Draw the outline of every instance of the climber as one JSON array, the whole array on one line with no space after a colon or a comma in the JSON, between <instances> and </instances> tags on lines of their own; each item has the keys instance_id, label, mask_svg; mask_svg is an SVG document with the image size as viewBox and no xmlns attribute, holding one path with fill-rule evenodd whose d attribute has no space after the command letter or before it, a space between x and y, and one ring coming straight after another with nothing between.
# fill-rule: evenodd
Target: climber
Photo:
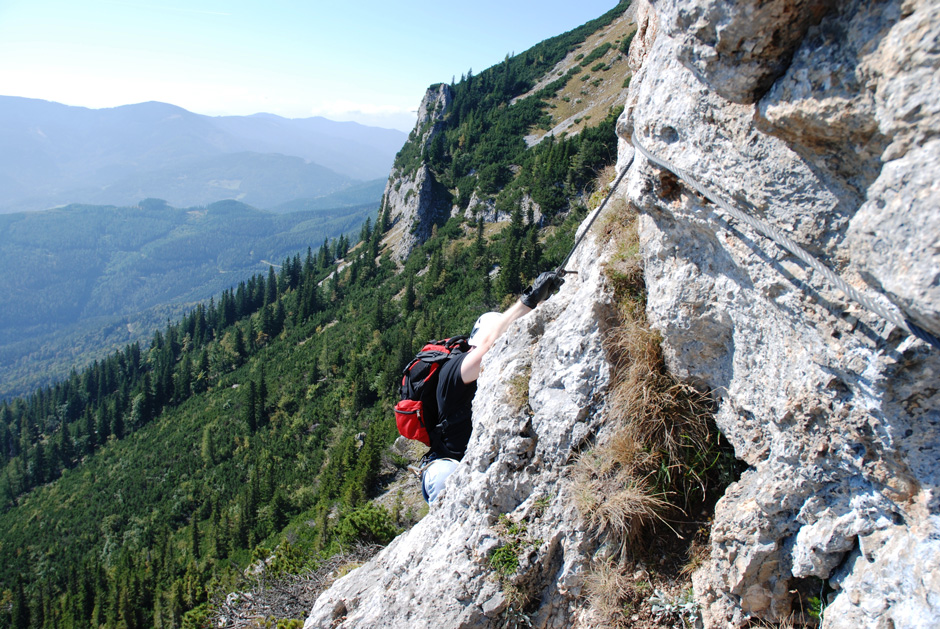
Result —
<instances>
[{"instance_id":1,"label":"climber","mask_svg":"<svg viewBox=\"0 0 940 629\"><path fill-rule=\"evenodd\" d=\"M481 370L482 359L496 341L514 321L531 311L540 303L549 298L564 281L562 275L554 270L539 275L530 287L525 290L519 300L503 313L489 312L478 317L468 341L471 346L470 351L454 356L441 367L437 388L437 403L439 415L439 425L446 423L447 429L442 434L443 451L433 448L422 461L422 491L425 501L432 503L443 488L447 478L454 470L459 460L463 457L472 432L472 403L477 386L476 382Z\"/></svg>"}]
</instances>

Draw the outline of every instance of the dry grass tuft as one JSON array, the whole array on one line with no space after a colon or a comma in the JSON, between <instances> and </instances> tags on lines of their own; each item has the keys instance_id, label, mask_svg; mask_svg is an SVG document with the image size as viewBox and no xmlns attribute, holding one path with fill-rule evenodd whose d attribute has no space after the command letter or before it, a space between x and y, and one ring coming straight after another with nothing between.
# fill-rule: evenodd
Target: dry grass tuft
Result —
<instances>
[{"instance_id":1,"label":"dry grass tuft","mask_svg":"<svg viewBox=\"0 0 940 629\"><path fill-rule=\"evenodd\" d=\"M666 369L658 333L649 328L645 314L645 294L636 227L636 213L624 203L610 214L602 228L619 247L605 270L618 301L618 322L608 332L605 343L612 372L608 411L610 418L620 426L612 438L579 458L573 470L578 506L595 535L616 543L624 552L646 526L688 506L688 498L698 490L704 494L706 482L695 465L693 453L708 451L713 440L709 422L711 411L710 399L689 386L676 382Z\"/></svg>"},{"instance_id":2,"label":"dry grass tuft","mask_svg":"<svg viewBox=\"0 0 940 629\"><path fill-rule=\"evenodd\" d=\"M646 316L646 296L635 209L621 199L606 214L599 226L601 236L618 248L607 264L604 272L616 298L617 318L605 337L605 347L612 370L608 401L608 418L617 428L611 437L578 457L571 471L574 487L574 500L588 529L606 546L605 558L594 561L586 577L586 592L592 608L610 626L630 626L638 615L649 614L649 591L640 591L640 585L627 568L631 560L652 553L650 543L637 550L639 538L660 528L672 530L690 515L701 515L731 479L725 468L732 459L719 445L712 417L714 406L709 396L675 380L667 371L659 334L650 328ZM703 542L694 548L690 564L700 564L706 549ZM689 574L681 572L672 578L688 581ZM677 546L674 541L665 544L660 551Z\"/></svg>"},{"instance_id":3,"label":"dry grass tuft","mask_svg":"<svg viewBox=\"0 0 940 629\"><path fill-rule=\"evenodd\" d=\"M645 478L656 477L654 483L664 491L675 493L677 498L697 496L704 498L708 483L700 456L715 450L715 436L711 427L712 402L709 397L689 386L678 382L666 371L658 334L645 326L645 317L637 317L633 308L621 313L634 316L608 332L608 356L613 368L612 385L609 401L611 416L619 419L621 428L611 442L618 444L611 453L635 474ZM673 500L682 509L689 507L687 500Z\"/></svg>"},{"instance_id":4,"label":"dry grass tuft","mask_svg":"<svg viewBox=\"0 0 940 629\"><path fill-rule=\"evenodd\" d=\"M509 379L507 390L507 400L514 412L519 413L528 406L530 394L531 364L525 364L520 370Z\"/></svg>"},{"instance_id":5,"label":"dry grass tuft","mask_svg":"<svg viewBox=\"0 0 940 629\"><path fill-rule=\"evenodd\" d=\"M610 466L606 451L595 451L579 460L574 476L576 484L575 501L595 535L617 543L619 555L626 553L631 542L635 541L645 526L657 519L670 506L663 496L655 494L645 481L631 477L630 472L619 466Z\"/></svg>"},{"instance_id":6,"label":"dry grass tuft","mask_svg":"<svg viewBox=\"0 0 940 629\"><path fill-rule=\"evenodd\" d=\"M599 616L604 626L613 627L625 626L625 602L631 598L634 592L634 579L613 562L608 560L598 562L586 576L585 581L585 590L594 610Z\"/></svg>"}]
</instances>

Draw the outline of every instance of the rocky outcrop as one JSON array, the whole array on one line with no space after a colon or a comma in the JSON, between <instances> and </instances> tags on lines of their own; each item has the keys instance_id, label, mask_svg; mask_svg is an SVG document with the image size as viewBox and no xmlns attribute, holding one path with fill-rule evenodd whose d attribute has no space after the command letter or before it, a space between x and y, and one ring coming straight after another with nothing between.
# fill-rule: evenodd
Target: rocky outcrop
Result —
<instances>
[{"instance_id":1,"label":"rocky outcrop","mask_svg":"<svg viewBox=\"0 0 940 629\"><path fill-rule=\"evenodd\" d=\"M441 224L451 216L451 193L438 183L430 169L421 160L421 156L442 129L442 124L453 97L452 89L446 84L440 84L429 88L419 108L416 125L389 176L383 198L389 217L390 229L383 241L390 245L394 260L403 261L411 251L430 237L434 225ZM401 155L410 150L413 156L402 163Z\"/></svg>"},{"instance_id":2,"label":"rocky outcrop","mask_svg":"<svg viewBox=\"0 0 940 629\"><path fill-rule=\"evenodd\" d=\"M478 195L476 190L471 197L467 209L462 213L467 220L476 220L481 219L486 223L496 223L510 221L512 216L510 212L499 210L493 197ZM519 208L522 216L527 217L531 214L533 223L541 224L543 217L541 208L527 193L523 193L519 203Z\"/></svg>"},{"instance_id":3,"label":"rocky outcrop","mask_svg":"<svg viewBox=\"0 0 940 629\"><path fill-rule=\"evenodd\" d=\"M586 241L572 263L582 272L564 285L560 293L514 324L487 356L474 403L474 432L465 458L448 481L447 488L424 519L392 542L377 558L340 580L318 600L304 627L473 627L500 626L510 611L510 589L541 600L540 610L532 622L535 627L568 627L580 604L582 572L596 546L573 505L571 481L566 474L567 465L580 446L605 430L602 411L609 372L601 344L604 322L610 319L609 296L597 261L608 256ZM493 550L507 542L499 517L505 513L526 530L515 534L520 544L519 567L510 585L499 583L489 562Z\"/></svg>"},{"instance_id":4,"label":"rocky outcrop","mask_svg":"<svg viewBox=\"0 0 940 629\"><path fill-rule=\"evenodd\" d=\"M741 625L750 616L779 621L800 610L793 591L826 588L824 626L934 626L940 617L940 499L937 492L940 481L940 351L906 335L854 303L768 239L731 219L665 172L638 156L624 184L630 201L642 212L640 240L646 267L649 319L661 333L669 368L681 378L713 391L719 401L718 425L750 467L719 503L711 536L711 557L693 580L709 626ZM896 308L934 334L940 332L940 214L937 209L940 7L927 1L845 2L823 13L815 2L664 0L651 3L660 32L638 60L628 105L618 126L624 159L631 153L630 134L720 195L777 226L885 308Z\"/></svg>"},{"instance_id":5,"label":"rocky outcrop","mask_svg":"<svg viewBox=\"0 0 940 629\"><path fill-rule=\"evenodd\" d=\"M736 102L752 103L786 70L793 51L800 45L808 28L826 12L829 4L823 0L769 0L762 2L728 2L724 0L699 0L692 2L681 0L654 2L665 34L676 42L675 56L723 98Z\"/></svg>"}]
</instances>

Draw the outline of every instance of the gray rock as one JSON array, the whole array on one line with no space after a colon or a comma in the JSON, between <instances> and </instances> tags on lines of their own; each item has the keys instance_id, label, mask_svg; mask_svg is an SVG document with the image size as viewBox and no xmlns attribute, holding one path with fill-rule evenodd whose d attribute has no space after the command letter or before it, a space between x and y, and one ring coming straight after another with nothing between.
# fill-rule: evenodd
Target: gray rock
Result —
<instances>
[{"instance_id":1,"label":"gray rock","mask_svg":"<svg viewBox=\"0 0 940 629\"><path fill-rule=\"evenodd\" d=\"M391 245L393 258L399 261L405 260L412 250L429 238L435 225L442 224L450 217L452 209L450 193L438 182L429 168L423 163L393 166L383 196L383 202L388 208L391 228L383 240ZM424 148L428 147L438 133L442 132L443 120L452 101L453 95L449 84L440 84L429 88L419 108L416 125L409 138L409 143L415 143Z\"/></svg>"},{"instance_id":2,"label":"gray rock","mask_svg":"<svg viewBox=\"0 0 940 629\"><path fill-rule=\"evenodd\" d=\"M862 309L767 239L728 218L669 175L638 157L625 183L628 198L643 211L640 236L646 267L649 318L662 333L669 368L679 377L711 389L721 398L716 422L750 469L728 490L716 509L709 561L693 578L708 627L739 625L752 616L781 621L794 610L791 591L801 577L828 578L836 589L825 626L926 626L940 619L940 587L928 569L940 560L937 459L940 451L940 353ZM708 188L780 228L876 301L893 303L926 328L937 330L940 223L936 210L936 78L938 7L931 2L844 3L798 37L792 64L741 55L741 76L729 75L733 56L709 55L707 41L765 27L748 16L781 4L735 2L716 19L717 2L655 2L664 28L640 60L619 130L622 162L632 153L626 141L633 129L650 149L685 169ZM741 104L760 91L762 71L778 78L764 99L754 105ZM693 26L689 33L677 32L679 23Z\"/></svg>"},{"instance_id":3,"label":"gray rock","mask_svg":"<svg viewBox=\"0 0 940 629\"><path fill-rule=\"evenodd\" d=\"M722 97L735 102L752 103L784 72L793 52L800 44L809 26L825 14L829 4L823 0L770 0L759 2L744 0L657 0L652 3L660 15L665 34L677 41L676 57Z\"/></svg>"},{"instance_id":4,"label":"gray rock","mask_svg":"<svg viewBox=\"0 0 940 629\"><path fill-rule=\"evenodd\" d=\"M940 242L937 237L940 230L940 139L932 139L924 145L913 148L902 157L886 163L879 177L868 190L868 198L852 220L848 236L848 245L852 260L867 281L882 291L914 321L935 335L940 337Z\"/></svg>"}]
</instances>

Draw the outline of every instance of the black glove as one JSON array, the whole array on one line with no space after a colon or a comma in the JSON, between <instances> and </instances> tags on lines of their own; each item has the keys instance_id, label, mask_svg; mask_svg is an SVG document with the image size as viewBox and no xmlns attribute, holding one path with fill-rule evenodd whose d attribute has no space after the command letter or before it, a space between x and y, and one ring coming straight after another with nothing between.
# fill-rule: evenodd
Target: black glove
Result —
<instances>
[{"instance_id":1,"label":"black glove","mask_svg":"<svg viewBox=\"0 0 940 629\"><path fill-rule=\"evenodd\" d=\"M523 304L533 310L540 303L546 300L564 283L564 279L554 271L548 271L540 274L533 283L533 284L524 291L520 299Z\"/></svg>"}]
</instances>

